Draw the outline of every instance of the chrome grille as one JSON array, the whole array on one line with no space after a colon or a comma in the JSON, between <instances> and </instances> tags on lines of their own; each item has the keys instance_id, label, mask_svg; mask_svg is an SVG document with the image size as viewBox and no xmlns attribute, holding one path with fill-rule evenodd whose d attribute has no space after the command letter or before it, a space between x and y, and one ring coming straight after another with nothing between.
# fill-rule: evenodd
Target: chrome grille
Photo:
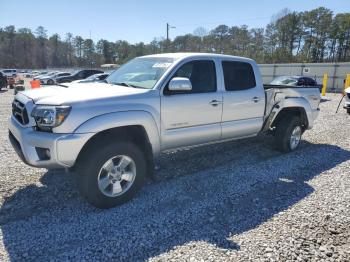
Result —
<instances>
[{"instance_id":1,"label":"chrome grille","mask_svg":"<svg viewBox=\"0 0 350 262\"><path fill-rule=\"evenodd\" d=\"M15 118L23 125L25 125L29 123L29 120L26 108L24 104L17 100L14 100L12 104L12 113Z\"/></svg>"}]
</instances>

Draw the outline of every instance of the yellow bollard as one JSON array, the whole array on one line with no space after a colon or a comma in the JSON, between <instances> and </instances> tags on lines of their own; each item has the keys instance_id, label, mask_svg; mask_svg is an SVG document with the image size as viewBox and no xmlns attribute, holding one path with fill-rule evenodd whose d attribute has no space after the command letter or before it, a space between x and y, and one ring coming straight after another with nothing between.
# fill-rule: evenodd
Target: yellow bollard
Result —
<instances>
[{"instance_id":1,"label":"yellow bollard","mask_svg":"<svg viewBox=\"0 0 350 262\"><path fill-rule=\"evenodd\" d=\"M350 74L348 74L347 73L346 78L344 85L343 94L345 94L345 89L349 87L350 87Z\"/></svg>"},{"instance_id":2,"label":"yellow bollard","mask_svg":"<svg viewBox=\"0 0 350 262\"><path fill-rule=\"evenodd\" d=\"M323 76L322 92L322 96L325 96L326 91L327 87L328 75L326 72Z\"/></svg>"}]
</instances>

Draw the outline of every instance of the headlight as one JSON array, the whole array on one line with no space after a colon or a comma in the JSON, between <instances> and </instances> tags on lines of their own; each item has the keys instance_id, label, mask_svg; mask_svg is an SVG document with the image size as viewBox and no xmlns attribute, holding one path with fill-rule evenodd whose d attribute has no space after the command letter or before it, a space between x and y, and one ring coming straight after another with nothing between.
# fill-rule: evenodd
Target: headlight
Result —
<instances>
[{"instance_id":1,"label":"headlight","mask_svg":"<svg viewBox=\"0 0 350 262\"><path fill-rule=\"evenodd\" d=\"M39 128L40 128L47 131L47 130L51 130L51 128L56 127L62 124L65 119L66 119L70 112L71 108L70 106L49 106L39 105L34 107L32 111L31 115L35 120Z\"/></svg>"}]
</instances>

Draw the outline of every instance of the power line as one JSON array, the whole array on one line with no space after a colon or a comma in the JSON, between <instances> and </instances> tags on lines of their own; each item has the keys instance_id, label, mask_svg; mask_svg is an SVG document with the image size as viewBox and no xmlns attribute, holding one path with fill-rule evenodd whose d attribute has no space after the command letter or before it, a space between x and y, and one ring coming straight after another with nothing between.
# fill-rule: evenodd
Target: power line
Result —
<instances>
[{"instance_id":1,"label":"power line","mask_svg":"<svg viewBox=\"0 0 350 262\"><path fill-rule=\"evenodd\" d=\"M269 17L260 17L254 18L242 19L234 21L234 20L219 21L215 22L211 22L207 23L207 22L191 24L182 24L176 26L178 27L182 27L197 26L201 26L216 25L228 23L232 23L239 24L243 22L244 21L250 21L261 20L271 18L271 16L267 16Z\"/></svg>"}]
</instances>

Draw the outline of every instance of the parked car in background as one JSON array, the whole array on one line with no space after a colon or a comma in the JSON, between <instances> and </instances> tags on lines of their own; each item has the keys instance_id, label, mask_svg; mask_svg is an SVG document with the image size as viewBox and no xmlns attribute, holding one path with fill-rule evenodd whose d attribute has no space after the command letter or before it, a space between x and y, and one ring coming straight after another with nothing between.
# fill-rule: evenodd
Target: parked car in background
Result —
<instances>
[{"instance_id":1,"label":"parked car in background","mask_svg":"<svg viewBox=\"0 0 350 262\"><path fill-rule=\"evenodd\" d=\"M57 72L43 72L38 75L34 77L33 76L33 80L40 80L40 78L50 75L52 75L56 73Z\"/></svg>"},{"instance_id":2,"label":"parked car in background","mask_svg":"<svg viewBox=\"0 0 350 262\"><path fill-rule=\"evenodd\" d=\"M32 77L32 73L31 72L27 72L25 75L25 78L31 78Z\"/></svg>"},{"instance_id":3,"label":"parked car in background","mask_svg":"<svg viewBox=\"0 0 350 262\"><path fill-rule=\"evenodd\" d=\"M62 77L66 77L71 75L70 73L66 72L55 72L54 74L50 75L44 76L39 79L41 84L46 85L44 84L51 85L52 85L56 83L56 79Z\"/></svg>"},{"instance_id":4,"label":"parked car in background","mask_svg":"<svg viewBox=\"0 0 350 262\"><path fill-rule=\"evenodd\" d=\"M95 74L85 79L72 81L72 83L89 83L102 81L107 78L110 74L111 73L98 73L100 74Z\"/></svg>"},{"instance_id":5,"label":"parked car in background","mask_svg":"<svg viewBox=\"0 0 350 262\"><path fill-rule=\"evenodd\" d=\"M36 77L49 73L46 71L40 71L35 74L32 75L34 76L32 76L34 80Z\"/></svg>"},{"instance_id":6,"label":"parked car in background","mask_svg":"<svg viewBox=\"0 0 350 262\"><path fill-rule=\"evenodd\" d=\"M85 70L79 70L75 72L71 75L70 76L66 76L58 77L56 80L57 83L65 83L72 82L72 81L84 79L91 76L92 75L105 72L98 70L87 69L83 69Z\"/></svg>"},{"instance_id":7,"label":"parked car in background","mask_svg":"<svg viewBox=\"0 0 350 262\"><path fill-rule=\"evenodd\" d=\"M28 72L25 76L27 78L32 78L40 74L40 72L38 71L30 71L32 72Z\"/></svg>"},{"instance_id":8,"label":"parked car in background","mask_svg":"<svg viewBox=\"0 0 350 262\"><path fill-rule=\"evenodd\" d=\"M7 77L17 77L17 70L15 69L6 69L2 70L3 75L5 75Z\"/></svg>"},{"instance_id":9,"label":"parked car in background","mask_svg":"<svg viewBox=\"0 0 350 262\"><path fill-rule=\"evenodd\" d=\"M317 84L317 81L314 79L310 77L304 76L281 76L274 78L270 83L270 84L277 85L281 85L296 86L301 87L299 86L316 87L320 90L320 93L322 89L322 85Z\"/></svg>"}]
</instances>

